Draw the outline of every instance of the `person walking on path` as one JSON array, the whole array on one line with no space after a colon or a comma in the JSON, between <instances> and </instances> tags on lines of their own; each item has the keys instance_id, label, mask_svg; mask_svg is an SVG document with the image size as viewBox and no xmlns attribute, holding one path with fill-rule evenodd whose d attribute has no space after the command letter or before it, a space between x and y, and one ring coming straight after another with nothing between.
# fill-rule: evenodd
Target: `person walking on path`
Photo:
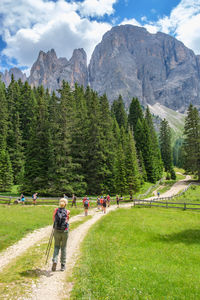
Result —
<instances>
[{"instance_id":1,"label":"person walking on path","mask_svg":"<svg viewBox=\"0 0 200 300\"><path fill-rule=\"evenodd\" d=\"M83 199L83 203L85 211L85 216L89 215L88 214L89 202L89 197L88 199L87 194Z\"/></svg>"},{"instance_id":2,"label":"person walking on path","mask_svg":"<svg viewBox=\"0 0 200 300\"><path fill-rule=\"evenodd\" d=\"M61 265L61 271L65 271L66 257L66 250L68 235L69 230L69 226L68 222L69 222L70 211L65 209L67 204L68 204L68 200L64 198L61 198L59 202L59 208L55 209L53 214L54 228L54 251L52 260L53 262L52 267L52 271L56 271L56 270L58 259L59 250L61 249L61 255L60 259Z\"/></svg>"},{"instance_id":3,"label":"person walking on path","mask_svg":"<svg viewBox=\"0 0 200 300\"><path fill-rule=\"evenodd\" d=\"M117 194L116 197L117 206L119 209L119 196Z\"/></svg>"},{"instance_id":4,"label":"person walking on path","mask_svg":"<svg viewBox=\"0 0 200 300\"><path fill-rule=\"evenodd\" d=\"M111 199L109 193L107 196L107 201L108 207L110 207L110 203Z\"/></svg>"},{"instance_id":5,"label":"person walking on path","mask_svg":"<svg viewBox=\"0 0 200 300\"><path fill-rule=\"evenodd\" d=\"M32 195L33 200L33 204L36 205L36 202L38 197L38 193L37 192Z\"/></svg>"},{"instance_id":6,"label":"person walking on path","mask_svg":"<svg viewBox=\"0 0 200 300\"><path fill-rule=\"evenodd\" d=\"M74 204L77 209L76 201L76 197L73 193L72 195L72 205L71 205L73 208Z\"/></svg>"},{"instance_id":7,"label":"person walking on path","mask_svg":"<svg viewBox=\"0 0 200 300\"><path fill-rule=\"evenodd\" d=\"M22 203L23 206L25 203L25 198L23 194L21 194L20 198L20 202Z\"/></svg>"},{"instance_id":8,"label":"person walking on path","mask_svg":"<svg viewBox=\"0 0 200 300\"><path fill-rule=\"evenodd\" d=\"M103 199L104 199L102 195L100 198L101 211L102 210L103 212Z\"/></svg>"},{"instance_id":9,"label":"person walking on path","mask_svg":"<svg viewBox=\"0 0 200 300\"><path fill-rule=\"evenodd\" d=\"M102 207L103 208L103 212L105 215L106 211L107 201L107 197L105 196L104 195Z\"/></svg>"},{"instance_id":10,"label":"person walking on path","mask_svg":"<svg viewBox=\"0 0 200 300\"><path fill-rule=\"evenodd\" d=\"M97 197L97 207L99 211L101 206L100 200L100 197Z\"/></svg>"}]
</instances>

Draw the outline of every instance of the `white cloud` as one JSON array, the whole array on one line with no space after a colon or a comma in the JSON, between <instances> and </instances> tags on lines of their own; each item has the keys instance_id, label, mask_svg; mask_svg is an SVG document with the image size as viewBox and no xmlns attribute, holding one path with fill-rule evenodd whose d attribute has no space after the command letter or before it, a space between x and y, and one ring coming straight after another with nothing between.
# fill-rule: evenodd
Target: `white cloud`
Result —
<instances>
[{"instance_id":1,"label":"white cloud","mask_svg":"<svg viewBox=\"0 0 200 300\"><path fill-rule=\"evenodd\" d=\"M95 17L100 16L104 16L105 14L110 15L114 13L113 5L118 1L116 0L85 0L84 2L80 3L79 4L79 10L82 16L90 16Z\"/></svg>"},{"instance_id":2,"label":"white cloud","mask_svg":"<svg viewBox=\"0 0 200 300\"><path fill-rule=\"evenodd\" d=\"M137 20L133 18L134 19L129 19L125 18L124 21L122 21L120 25L123 25L128 24L141 27L142 26Z\"/></svg>"},{"instance_id":3,"label":"white cloud","mask_svg":"<svg viewBox=\"0 0 200 300\"><path fill-rule=\"evenodd\" d=\"M2 17L0 31L0 33L7 45L3 52L9 59L14 57L18 62L19 66L25 66L30 67L36 59L40 50L47 51L54 48L58 56L70 58L74 49L77 48L84 48L89 58L96 44L101 41L102 35L111 28L110 24L104 22L90 21L88 18L82 17L76 12L80 9L81 2L67 2L63 0L58 0L57 2L42 0L19 0L15 2L11 0L0 0L0 10ZM112 4L117 1L98 1L99 14L103 15L103 13L111 13ZM81 3L85 3L88 5L90 3L86 1Z\"/></svg>"}]
</instances>

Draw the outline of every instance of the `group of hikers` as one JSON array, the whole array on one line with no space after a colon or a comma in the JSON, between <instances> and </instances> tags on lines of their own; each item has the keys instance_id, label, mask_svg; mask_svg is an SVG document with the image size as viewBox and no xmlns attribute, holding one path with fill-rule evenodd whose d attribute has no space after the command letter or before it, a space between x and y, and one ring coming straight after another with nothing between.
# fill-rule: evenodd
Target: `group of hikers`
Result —
<instances>
[{"instance_id":1,"label":"group of hikers","mask_svg":"<svg viewBox=\"0 0 200 300\"><path fill-rule=\"evenodd\" d=\"M20 197L21 198L19 198L15 201L15 205L16 204L22 203L20 204L24 205L26 200L24 194L22 193ZM37 199L38 197L38 193L37 192L32 195L33 203L35 206L36 204Z\"/></svg>"}]
</instances>

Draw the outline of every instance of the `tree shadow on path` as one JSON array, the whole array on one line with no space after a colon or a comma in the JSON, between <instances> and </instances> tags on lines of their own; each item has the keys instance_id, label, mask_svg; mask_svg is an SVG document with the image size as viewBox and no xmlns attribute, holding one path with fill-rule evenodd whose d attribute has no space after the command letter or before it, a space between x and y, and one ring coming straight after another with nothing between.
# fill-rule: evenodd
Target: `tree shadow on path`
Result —
<instances>
[{"instance_id":1,"label":"tree shadow on path","mask_svg":"<svg viewBox=\"0 0 200 300\"><path fill-rule=\"evenodd\" d=\"M50 277L54 275L52 273L51 271L43 270L42 270L38 268L37 269L27 270L20 273L21 276L25 277L34 278L38 278L42 276Z\"/></svg>"},{"instance_id":2,"label":"tree shadow on path","mask_svg":"<svg viewBox=\"0 0 200 300\"><path fill-rule=\"evenodd\" d=\"M177 243L194 244L200 244L200 229L188 229L180 232L166 235L158 235L160 236L156 237L156 240L159 240L164 242Z\"/></svg>"}]
</instances>

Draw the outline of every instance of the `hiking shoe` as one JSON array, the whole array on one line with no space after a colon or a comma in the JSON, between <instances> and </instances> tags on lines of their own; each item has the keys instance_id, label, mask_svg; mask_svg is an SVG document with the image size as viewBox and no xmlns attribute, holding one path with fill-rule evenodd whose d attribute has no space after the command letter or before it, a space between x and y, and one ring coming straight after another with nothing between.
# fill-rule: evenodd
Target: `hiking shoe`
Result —
<instances>
[{"instance_id":1,"label":"hiking shoe","mask_svg":"<svg viewBox=\"0 0 200 300\"><path fill-rule=\"evenodd\" d=\"M57 263L55 262L53 262L52 269L53 272L57 271L56 270Z\"/></svg>"},{"instance_id":2,"label":"hiking shoe","mask_svg":"<svg viewBox=\"0 0 200 300\"><path fill-rule=\"evenodd\" d=\"M65 269L65 264L61 264L61 271L64 271Z\"/></svg>"}]
</instances>

